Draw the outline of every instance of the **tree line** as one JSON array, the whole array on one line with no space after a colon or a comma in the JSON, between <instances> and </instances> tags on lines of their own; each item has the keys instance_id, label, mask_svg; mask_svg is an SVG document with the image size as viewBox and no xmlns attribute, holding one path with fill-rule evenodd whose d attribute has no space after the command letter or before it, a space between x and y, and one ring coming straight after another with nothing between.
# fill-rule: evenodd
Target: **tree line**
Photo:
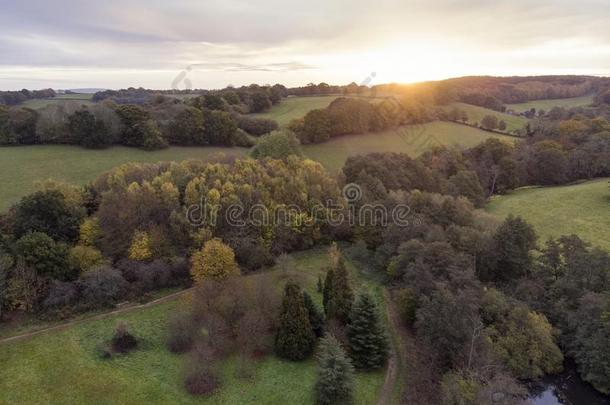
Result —
<instances>
[{"instance_id":1,"label":"tree line","mask_svg":"<svg viewBox=\"0 0 610 405\"><path fill-rule=\"evenodd\" d=\"M245 115L252 111L263 111L280 101L258 91L248 93L244 101L235 93L228 92L207 94L182 100L159 94L145 104L120 104L109 98L89 106L83 106L76 102L49 105L39 110L17 107L7 107L0 105L0 145L60 144L74 144L89 148L104 148L118 144L151 150L164 148L170 145L193 145L252 146L256 137L277 129L275 121Z\"/></svg>"}]
</instances>

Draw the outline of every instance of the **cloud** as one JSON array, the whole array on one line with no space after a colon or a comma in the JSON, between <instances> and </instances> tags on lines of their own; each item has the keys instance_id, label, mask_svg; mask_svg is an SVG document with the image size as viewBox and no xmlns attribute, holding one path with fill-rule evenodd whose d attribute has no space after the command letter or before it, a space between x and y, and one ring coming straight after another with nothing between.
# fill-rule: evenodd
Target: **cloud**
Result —
<instances>
[{"instance_id":1,"label":"cloud","mask_svg":"<svg viewBox=\"0 0 610 405\"><path fill-rule=\"evenodd\" d=\"M371 52L390 44L446 45L438 49L450 48L469 56L475 68L497 60L503 64L489 64L489 74L500 71L512 63L526 64L529 57L539 66L581 69L583 61L573 60L574 48L597 53L585 58L591 69L604 68L610 60L610 3L603 0L541 0L535 3L525 0L501 1L479 0L440 0L433 2L421 0L312 0L308 1L252 0L108 0L104 1L46 0L14 1L0 0L0 66L5 68L4 84L19 69L26 67L42 68L37 74L59 68L73 68L88 72L121 70L162 71L178 71L196 63L201 70L227 73L256 72L280 79L288 72L324 75L325 63L336 69L349 62L341 56ZM14 83L18 87L27 83ZM355 68L345 65L346 70Z\"/></svg>"}]
</instances>

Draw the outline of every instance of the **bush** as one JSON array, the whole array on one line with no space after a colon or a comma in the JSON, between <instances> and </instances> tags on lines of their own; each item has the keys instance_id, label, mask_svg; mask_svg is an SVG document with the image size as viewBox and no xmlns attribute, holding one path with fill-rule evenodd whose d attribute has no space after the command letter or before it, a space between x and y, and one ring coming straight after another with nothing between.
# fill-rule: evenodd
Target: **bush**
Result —
<instances>
[{"instance_id":1,"label":"bush","mask_svg":"<svg viewBox=\"0 0 610 405\"><path fill-rule=\"evenodd\" d=\"M102 308L114 305L119 299L123 297L128 286L127 283L118 270L108 266L103 266L92 270L84 274L79 281L82 288L82 297L83 305L87 308Z\"/></svg>"},{"instance_id":2,"label":"bush","mask_svg":"<svg viewBox=\"0 0 610 405\"><path fill-rule=\"evenodd\" d=\"M256 159L270 158L277 159L285 159L291 155L302 156L302 152L300 147L300 143L296 136L291 131L279 131L266 135L262 136L254 147L251 152L251 156Z\"/></svg>"},{"instance_id":3,"label":"bush","mask_svg":"<svg viewBox=\"0 0 610 405\"><path fill-rule=\"evenodd\" d=\"M137 341L135 337L129 332L127 326L123 323L119 323L116 329L113 337L111 343L113 351L119 353L127 353L133 350L137 347Z\"/></svg>"},{"instance_id":4,"label":"bush","mask_svg":"<svg viewBox=\"0 0 610 405\"><path fill-rule=\"evenodd\" d=\"M239 128L252 135L256 136L260 136L271 132L277 129L278 125L276 121L270 119L249 117L244 115L242 115L237 118L237 124Z\"/></svg>"},{"instance_id":5,"label":"bush","mask_svg":"<svg viewBox=\"0 0 610 405\"><path fill-rule=\"evenodd\" d=\"M219 388L220 384L219 380L212 372L209 366L204 362L194 360L186 374L185 381L185 387L188 392L193 395L202 395L211 394Z\"/></svg>"},{"instance_id":6,"label":"bush","mask_svg":"<svg viewBox=\"0 0 610 405\"><path fill-rule=\"evenodd\" d=\"M194 341L196 326L194 322L188 314L179 314L171 319L169 323L169 330L166 342L167 348L173 353L183 353L187 352L192 348Z\"/></svg>"},{"instance_id":7,"label":"bush","mask_svg":"<svg viewBox=\"0 0 610 405\"><path fill-rule=\"evenodd\" d=\"M59 309L73 305L78 299L78 294L79 294L77 285L73 282L54 281L51 285L47 296L43 303L44 308L49 309Z\"/></svg>"}]
</instances>

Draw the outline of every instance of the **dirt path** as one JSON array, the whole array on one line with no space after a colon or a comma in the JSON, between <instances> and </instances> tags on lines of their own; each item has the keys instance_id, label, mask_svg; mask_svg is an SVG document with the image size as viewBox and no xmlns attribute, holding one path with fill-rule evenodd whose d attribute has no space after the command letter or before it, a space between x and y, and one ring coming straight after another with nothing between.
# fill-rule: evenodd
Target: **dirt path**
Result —
<instances>
[{"instance_id":1,"label":"dirt path","mask_svg":"<svg viewBox=\"0 0 610 405\"><path fill-rule=\"evenodd\" d=\"M383 387L376 405L385 405L392 404L397 385L400 383L399 378L406 364L404 346L407 340L404 335L405 331L401 324L400 318L398 313L387 289L384 289L383 293L386 304L386 315L389 325L392 330L390 335L391 341L391 349Z\"/></svg>"},{"instance_id":2,"label":"dirt path","mask_svg":"<svg viewBox=\"0 0 610 405\"><path fill-rule=\"evenodd\" d=\"M49 332L62 330L72 326L91 321L103 319L119 314L137 310L150 307L173 300L187 293L193 289L189 288L148 302L143 304L133 305L126 306L112 311L76 320L63 323L50 327L22 334L0 339L0 344L2 344L26 339Z\"/></svg>"}]
</instances>

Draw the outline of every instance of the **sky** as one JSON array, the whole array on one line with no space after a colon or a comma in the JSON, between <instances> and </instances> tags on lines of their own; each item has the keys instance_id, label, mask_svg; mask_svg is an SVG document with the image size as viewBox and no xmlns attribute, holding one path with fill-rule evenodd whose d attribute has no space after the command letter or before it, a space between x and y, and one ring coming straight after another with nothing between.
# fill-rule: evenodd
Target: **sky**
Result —
<instances>
[{"instance_id":1,"label":"sky","mask_svg":"<svg viewBox=\"0 0 610 405\"><path fill-rule=\"evenodd\" d=\"M142 87L159 89L180 88L221 88L228 85L267 84L281 83L290 86L324 82L331 84L413 82L469 75L610 74L610 0L519 0L505 1L483 0L298 0L94 0L0 0L0 90L52 88L109 88Z\"/></svg>"}]
</instances>

